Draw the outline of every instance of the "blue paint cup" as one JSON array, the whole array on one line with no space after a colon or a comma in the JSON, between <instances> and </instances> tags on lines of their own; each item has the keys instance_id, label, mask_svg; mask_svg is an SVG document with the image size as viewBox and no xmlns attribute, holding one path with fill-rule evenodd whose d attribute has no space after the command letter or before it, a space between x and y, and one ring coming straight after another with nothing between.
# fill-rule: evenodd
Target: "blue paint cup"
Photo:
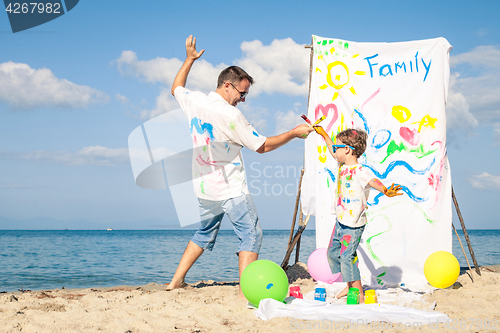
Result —
<instances>
[{"instance_id":1,"label":"blue paint cup","mask_svg":"<svg viewBox=\"0 0 500 333\"><path fill-rule=\"evenodd\" d=\"M316 288L315 290L314 299L320 301L326 302L326 289L324 288Z\"/></svg>"}]
</instances>

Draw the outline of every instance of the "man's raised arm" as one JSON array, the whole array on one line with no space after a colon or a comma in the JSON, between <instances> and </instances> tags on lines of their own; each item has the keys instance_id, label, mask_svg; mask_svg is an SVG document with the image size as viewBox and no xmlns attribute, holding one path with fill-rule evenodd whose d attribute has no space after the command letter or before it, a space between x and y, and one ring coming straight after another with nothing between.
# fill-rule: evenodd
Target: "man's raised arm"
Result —
<instances>
[{"instance_id":1,"label":"man's raised arm","mask_svg":"<svg viewBox=\"0 0 500 333\"><path fill-rule=\"evenodd\" d=\"M186 58L183 64L177 74L173 82L171 90L173 96L175 89L179 86L185 87L187 79L187 77L194 62L196 60L201 57L205 50L203 49L199 52L196 51L196 39L191 34L186 40Z\"/></svg>"}]
</instances>

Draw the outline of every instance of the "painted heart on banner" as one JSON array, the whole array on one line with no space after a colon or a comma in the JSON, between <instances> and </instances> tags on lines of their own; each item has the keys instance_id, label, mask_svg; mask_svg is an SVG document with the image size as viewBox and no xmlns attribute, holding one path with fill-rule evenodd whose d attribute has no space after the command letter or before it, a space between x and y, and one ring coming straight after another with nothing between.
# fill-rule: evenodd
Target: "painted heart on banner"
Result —
<instances>
[{"instance_id":1,"label":"painted heart on banner","mask_svg":"<svg viewBox=\"0 0 500 333\"><path fill-rule=\"evenodd\" d=\"M324 106L322 104L318 104L315 109L315 120L319 119L323 114L326 118L327 116L326 120L328 125L324 128L327 133L329 133L332 127L338 118L338 112L337 107L335 104L331 103Z\"/></svg>"},{"instance_id":2,"label":"painted heart on banner","mask_svg":"<svg viewBox=\"0 0 500 333\"><path fill-rule=\"evenodd\" d=\"M412 130L407 127L404 127L404 126L400 128L400 136L406 141L412 145L416 145L418 144L420 140L420 136L417 130Z\"/></svg>"}]
</instances>

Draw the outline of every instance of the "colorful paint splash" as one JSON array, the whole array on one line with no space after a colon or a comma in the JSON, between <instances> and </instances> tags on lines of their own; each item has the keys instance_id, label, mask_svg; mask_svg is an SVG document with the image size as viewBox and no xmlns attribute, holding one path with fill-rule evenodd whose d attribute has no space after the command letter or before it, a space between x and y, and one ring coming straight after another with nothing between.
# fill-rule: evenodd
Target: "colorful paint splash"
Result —
<instances>
[{"instance_id":1,"label":"colorful paint splash","mask_svg":"<svg viewBox=\"0 0 500 333\"><path fill-rule=\"evenodd\" d=\"M388 166L383 173L382 173L378 171L373 167L369 165L364 165L368 168L374 173L377 178L382 179L386 179L389 173L395 169L395 168L400 166L405 168L412 173L416 175L423 175L428 172L434 164L435 162L435 156L434 158L430 164L425 169L421 170L417 170L412 167L408 162L399 160L391 162Z\"/></svg>"},{"instance_id":2,"label":"colorful paint splash","mask_svg":"<svg viewBox=\"0 0 500 333\"><path fill-rule=\"evenodd\" d=\"M340 240L341 248L340 255L342 255L347 249L351 240L352 235L344 235Z\"/></svg>"},{"instance_id":3,"label":"colorful paint splash","mask_svg":"<svg viewBox=\"0 0 500 333\"><path fill-rule=\"evenodd\" d=\"M323 163L325 163L327 159L326 153L327 151L327 147L325 146L317 146L317 148L319 155L318 157L320 162Z\"/></svg>"},{"instance_id":4,"label":"colorful paint splash","mask_svg":"<svg viewBox=\"0 0 500 333\"><path fill-rule=\"evenodd\" d=\"M337 120L338 118L338 110L336 105L332 103L331 103L324 106L322 104L318 104L315 109L315 119L320 119L321 116L324 116L328 118L331 116L331 118L328 124L325 128L325 132L329 133L332 127Z\"/></svg>"},{"instance_id":5,"label":"colorful paint splash","mask_svg":"<svg viewBox=\"0 0 500 333\"><path fill-rule=\"evenodd\" d=\"M396 119L401 123L403 123L407 121L411 118L411 111L407 108L403 106L399 105L395 105L392 109L392 116Z\"/></svg>"},{"instance_id":6,"label":"colorful paint splash","mask_svg":"<svg viewBox=\"0 0 500 333\"><path fill-rule=\"evenodd\" d=\"M202 134L207 133L209 138L209 139L213 140L214 139L213 132L213 127L212 125L208 123L204 123L199 119L195 117L191 120L190 126L190 130L192 134L193 132L193 128L195 129L198 134Z\"/></svg>"},{"instance_id":7,"label":"colorful paint splash","mask_svg":"<svg viewBox=\"0 0 500 333\"><path fill-rule=\"evenodd\" d=\"M421 144L415 148L411 148L406 145L402 142L398 144L392 139L387 147L387 154L382 161L377 163L382 164L387 160L387 158L397 152L399 153L404 152L412 154L419 159L433 154L439 149L433 149L425 150L423 144ZM389 137L390 139L390 134Z\"/></svg>"}]
</instances>

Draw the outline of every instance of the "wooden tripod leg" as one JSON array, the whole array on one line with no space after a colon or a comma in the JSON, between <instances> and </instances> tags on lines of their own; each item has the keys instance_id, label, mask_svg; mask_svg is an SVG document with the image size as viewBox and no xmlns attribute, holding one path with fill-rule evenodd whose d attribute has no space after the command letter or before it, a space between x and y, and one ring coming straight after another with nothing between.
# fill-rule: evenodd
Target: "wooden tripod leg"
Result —
<instances>
[{"instance_id":1,"label":"wooden tripod leg","mask_svg":"<svg viewBox=\"0 0 500 333\"><path fill-rule=\"evenodd\" d=\"M456 210L458 216L461 224L462 229L464 233L465 239L467 243L475 268L476 271L478 275L481 275L480 270L475 257L469 238L463 219L458 205L458 202L454 193L453 186L452 189L452 196Z\"/></svg>"}]
</instances>

